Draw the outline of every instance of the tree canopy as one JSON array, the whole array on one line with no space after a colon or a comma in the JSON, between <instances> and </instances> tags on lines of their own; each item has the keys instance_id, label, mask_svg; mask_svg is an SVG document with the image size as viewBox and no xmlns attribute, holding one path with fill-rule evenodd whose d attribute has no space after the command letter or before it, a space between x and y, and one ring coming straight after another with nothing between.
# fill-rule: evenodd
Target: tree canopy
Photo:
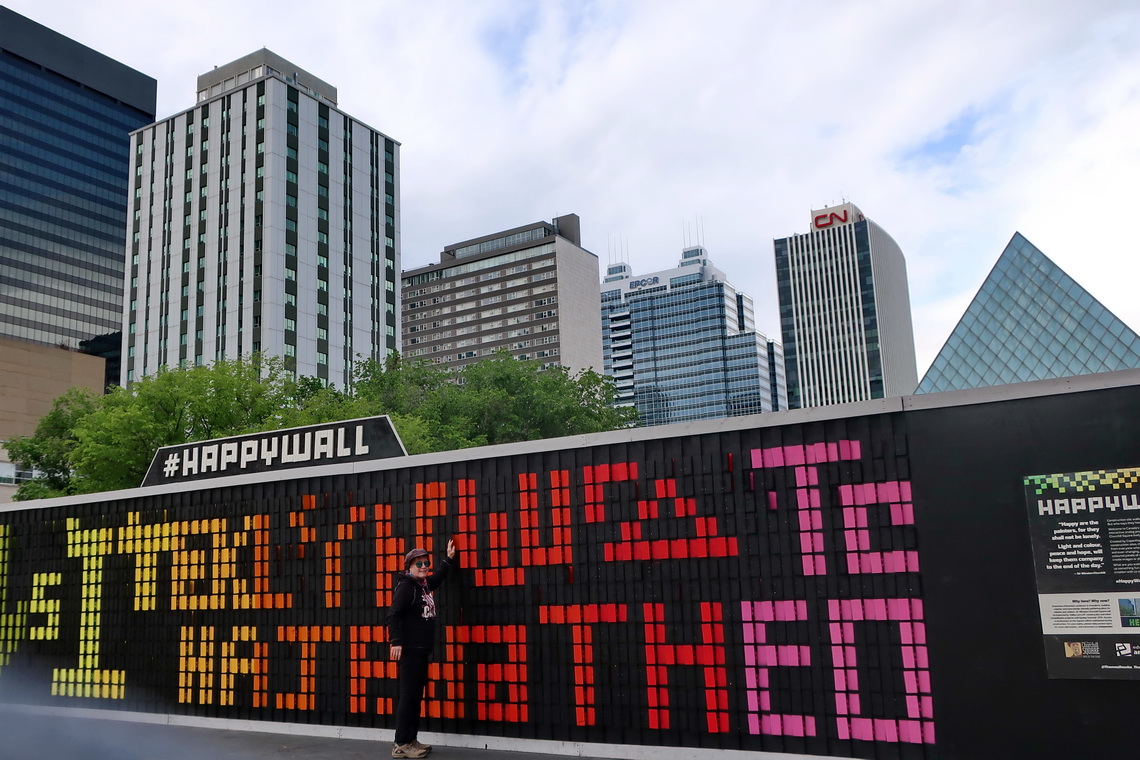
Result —
<instances>
[{"instance_id":1,"label":"tree canopy","mask_svg":"<svg viewBox=\"0 0 1140 760\"><path fill-rule=\"evenodd\" d=\"M420 359L408 360L395 353L383 361L357 361L349 389L324 387L314 378L293 379L278 361L254 357L244 360L219 361L211 365L170 368L103 396L75 388L58 398L33 435L6 442L11 461L38 474L21 485L14 498L21 500L135 487L140 483L157 448L205 439L388 414L410 454L611 430L633 424L637 414L630 408L612 408L613 382L590 370L573 375L564 368L543 369L537 361L517 361L504 351L454 373Z\"/></svg>"}]
</instances>

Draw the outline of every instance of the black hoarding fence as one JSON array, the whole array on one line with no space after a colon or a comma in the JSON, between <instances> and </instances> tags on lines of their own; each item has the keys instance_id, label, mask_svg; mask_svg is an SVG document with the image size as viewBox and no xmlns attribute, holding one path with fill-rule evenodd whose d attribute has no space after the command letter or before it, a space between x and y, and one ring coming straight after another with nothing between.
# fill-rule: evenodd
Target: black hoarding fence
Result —
<instances>
[{"instance_id":1,"label":"black hoarding fence","mask_svg":"<svg viewBox=\"0 0 1140 760\"><path fill-rule=\"evenodd\" d=\"M388 658L385 613L405 551L419 545L440 558L450 537L459 545L461 567L439 591L440 631L425 709L427 730L525 739L891 758L1005 757L998 743L1037 741L1042 756L1078 745L1082 727L1065 728L1036 714L1045 701L1103 699L1089 687L1121 688L1124 683L1049 680L1043 651L1023 484L1034 473L1125 466L1140 455L1136 433L1119 425L1093 434L1090 423L1140 406L1140 390L1128 384L1074 393L1039 390L987 403L898 400L826 414L808 412L674 429L655 429L358 465L358 471L297 471L279 476L126 492L0 513L0 700L46 706L87 707L220 718L390 728L396 694L395 665ZM1113 708L1099 715L1100 741L1112 743ZM1047 446L1043 440L1067 420L1069 437ZM1006 616L977 617L996 605Z\"/></svg>"}]
</instances>

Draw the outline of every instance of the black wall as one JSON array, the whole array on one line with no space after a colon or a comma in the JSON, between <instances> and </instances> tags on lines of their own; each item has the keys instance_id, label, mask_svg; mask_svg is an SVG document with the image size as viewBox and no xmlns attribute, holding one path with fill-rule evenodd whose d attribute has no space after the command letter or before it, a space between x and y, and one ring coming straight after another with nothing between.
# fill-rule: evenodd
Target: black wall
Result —
<instances>
[{"instance_id":1,"label":"black wall","mask_svg":"<svg viewBox=\"0 0 1140 760\"><path fill-rule=\"evenodd\" d=\"M459 452L451 462L354 475L308 478L0 513L0 589L0 700L247 719L386 727L395 691L383 638L385 594L404 551L430 536L437 559L450 535L464 546L463 569L440 589L441 629L429 730L572 741L722 748L876 758L1114 757L1128 749L1129 682L1048 680L1046 674L1022 484L1025 475L1137 465L1140 389L1126 388L640 441L613 434L610 444L480 459Z\"/></svg>"},{"instance_id":2,"label":"black wall","mask_svg":"<svg viewBox=\"0 0 1140 760\"><path fill-rule=\"evenodd\" d=\"M923 443L914 450L916 509L926 560L923 577L928 602L931 656L937 701L940 751L953 758L1031 756L1047 758L1118 757L1129 751L1128 727L1135 712L1137 684L1125 681L1048 679L1046 671L1022 476L1132 467L1140 463L1140 441L1135 422L1140 419L1140 395L1135 387L1117 389L910 413L906 418L912 439Z\"/></svg>"}]
</instances>

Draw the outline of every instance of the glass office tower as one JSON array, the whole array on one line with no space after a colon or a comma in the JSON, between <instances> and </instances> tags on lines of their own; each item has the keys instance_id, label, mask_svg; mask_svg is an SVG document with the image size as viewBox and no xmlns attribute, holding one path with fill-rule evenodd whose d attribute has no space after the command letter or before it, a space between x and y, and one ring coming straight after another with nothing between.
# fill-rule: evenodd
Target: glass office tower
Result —
<instances>
[{"instance_id":1,"label":"glass office tower","mask_svg":"<svg viewBox=\"0 0 1140 760\"><path fill-rule=\"evenodd\" d=\"M0 336L73 348L121 329L129 160L129 132L154 120L156 81L5 8L0 8Z\"/></svg>"},{"instance_id":2,"label":"glass office tower","mask_svg":"<svg viewBox=\"0 0 1140 760\"><path fill-rule=\"evenodd\" d=\"M1016 232L920 383L916 393L966 389L1140 367L1140 337L1020 234Z\"/></svg>"},{"instance_id":3,"label":"glass office tower","mask_svg":"<svg viewBox=\"0 0 1140 760\"><path fill-rule=\"evenodd\" d=\"M617 388L616 404L637 407L641 425L648 426L759 413L787 408L781 347L755 330L752 299L725 282L723 273L709 262L705 248L698 246L685 249L677 268L641 277L633 277L627 264L611 265L601 289L604 366Z\"/></svg>"}]
</instances>

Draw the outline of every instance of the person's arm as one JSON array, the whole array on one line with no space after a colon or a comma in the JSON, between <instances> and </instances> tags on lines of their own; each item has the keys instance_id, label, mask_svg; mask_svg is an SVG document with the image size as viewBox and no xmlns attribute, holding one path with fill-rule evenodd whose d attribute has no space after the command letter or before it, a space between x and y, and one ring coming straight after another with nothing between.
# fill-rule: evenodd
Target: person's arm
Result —
<instances>
[{"instance_id":1,"label":"person's arm","mask_svg":"<svg viewBox=\"0 0 1140 760\"><path fill-rule=\"evenodd\" d=\"M456 556L457 550L453 539L448 541L447 554L437 569L427 580L428 588L433 591L441 585L448 575L453 565L457 564Z\"/></svg>"}]
</instances>

